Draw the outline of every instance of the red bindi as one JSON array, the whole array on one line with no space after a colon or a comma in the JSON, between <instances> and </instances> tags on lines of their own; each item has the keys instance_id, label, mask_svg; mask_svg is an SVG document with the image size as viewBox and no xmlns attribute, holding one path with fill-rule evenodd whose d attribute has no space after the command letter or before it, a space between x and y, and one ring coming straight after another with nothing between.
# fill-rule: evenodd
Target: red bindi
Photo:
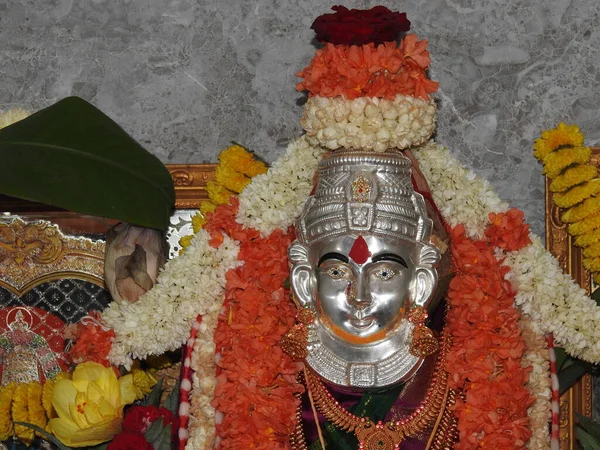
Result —
<instances>
[{"instance_id":1,"label":"red bindi","mask_svg":"<svg viewBox=\"0 0 600 450\"><path fill-rule=\"evenodd\" d=\"M368 244L360 234L355 241L349 253L349 257L357 264L364 264L368 260L371 255L371 253L368 248Z\"/></svg>"}]
</instances>

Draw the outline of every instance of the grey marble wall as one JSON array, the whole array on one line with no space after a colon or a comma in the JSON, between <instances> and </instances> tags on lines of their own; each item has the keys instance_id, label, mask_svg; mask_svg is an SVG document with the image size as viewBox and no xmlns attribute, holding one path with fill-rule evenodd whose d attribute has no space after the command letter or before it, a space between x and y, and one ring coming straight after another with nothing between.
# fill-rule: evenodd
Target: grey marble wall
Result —
<instances>
[{"instance_id":1,"label":"grey marble wall","mask_svg":"<svg viewBox=\"0 0 600 450\"><path fill-rule=\"evenodd\" d=\"M106 112L165 163L199 163L216 161L216 154L232 140L242 143L271 161L281 154L286 142L300 134L301 95L294 90L295 75L313 55L311 22L317 15L327 12L331 4L318 0L256 0L251 2L231 0L0 0L0 111L18 105L35 111L69 95L80 95ZM524 210L535 231L543 233L543 190L541 169L532 156L531 144L541 131L562 121L580 124L590 145L600 142L599 2L593 0L409 0L346 2L348 7L369 7L378 3L407 12L416 34L429 39L432 58L431 78L440 81L438 142L448 145L457 156L491 181L503 198Z\"/></svg>"}]
</instances>

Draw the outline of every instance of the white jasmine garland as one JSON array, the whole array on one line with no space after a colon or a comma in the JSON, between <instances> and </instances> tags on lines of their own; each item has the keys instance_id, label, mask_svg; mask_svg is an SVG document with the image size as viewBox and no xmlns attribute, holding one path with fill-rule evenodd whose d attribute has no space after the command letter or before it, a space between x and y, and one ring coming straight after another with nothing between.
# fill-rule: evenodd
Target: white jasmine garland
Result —
<instances>
[{"instance_id":1,"label":"white jasmine garland","mask_svg":"<svg viewBox=\"0 0 600 450\"><path fill-rule=\"evenodd\" d=\"M531 367L527 388L535 399L533 404L528 408L529 425L533 433L527 445L529 450L547 450L550 446L550 435L547 428L551 417L551 393L549 372L550 368L549 353L547 343L542 335L534 331L531 320L522 316L520 323L522 334L526 349L522 361L522 367Z\"/></svg>"},{"instance_id":2,"label":"white jasmine garland","mask_svg":"<svg viewBox=\"0 0 600 450\"><path fill-rule=\"evenodd\" d=\"M308 142L333 150L340 148L371 150L381 153L390 148L404 149L425 143L435 131L436 107L433 99L427 100L411 96L397 95L394 100L366 97L360 97L353 100L347 100L342 97L331 98L316 96L309 98L304 108L301 123L307 133Z\"/></svg>"},{"instance_id":3,"label":"white jasmine garland","mask_svg":"<svg viewBox=\"0 0 600 450\"><path fill-rule=\"evenodd\" d=\"M481 238L485 229L489 222L488 217L490 212L503 212L508 209L508 205L499 199L489 182L463 166L456 158L452 157L448 148L431 141L424 146L411 150L418 162L419 166L429 185L434 199L444 218L451 226L464 225L468 236L474 238Z\"/></svg>"},{"instance_id":4,"label":"white jasmine garland","mask_svg":"<svg viewBox=\"0 0 600 450\"><path fill-rule=\"evenodd\" d=\"M216 409L210 404L214 398L214 389L217 383L215 357L214 334L217 326L219 311L212 311L204 316L195 341L191 360L192 376L192 382L190 418L188 429L190 438L185 447L190 450L205 449L213 449L216 433L215 426Z\"/></svg>"},{"instance_id":5,"label":"white jasmine garland","mask_svg":"<svg viewBox=\"0 0 600 450\"><path fill-rule=\"evenodd\" d=\"M268 236L277 228L285 230L300 216L304 204L310 193L313 186L313 177L319 161L325 152L322 148L310 145L304 136L297 139L288 145L286 153L271 166L267 173L256 176L239 196L239 209L235 220L246 228L254 228L260 231L263 236Z\"/></svg>"},{"instance_id":6,"label":"white jasmine garland","mask_svg":"<svg viewBox=\"0 0 600 450\"><path fill-rule=\"evenodd\" d=\"M112 364L129 366L134 358L143 359L150 355L160 355L167 351L179 348L189 336L191 322L200 314L207 315L218 314L223 301L225 282L225 272L241 264L237 259L239 248L237 242L226 236L220 247L216 249L208 245L211 236L202 229L194 238L184 254L167 262L158 277L156 285L135 303L112 302L102 315L104 323L113 329L116 335L108 358Z\"/></svg>"},{"instance_id":7,"label":"white jasmine garland","mask_svg":"<svg viewBox=\"0 0 600 450\"><path fill-rule=\"evenodd\" d=\"M545 250L539 238L532 236L532 244L520 250L508 253L504 263L512 269L511 281L517 289L515 301L522 311L532 319L537 330L544 333L553 333L555 342L571 355L593 363L600 363L600 342L597 337L600 327L600 310L595 301L588 297L583 289L576 285L569 275L564 274L556 259Z\"/></svg>"}]
</instances>

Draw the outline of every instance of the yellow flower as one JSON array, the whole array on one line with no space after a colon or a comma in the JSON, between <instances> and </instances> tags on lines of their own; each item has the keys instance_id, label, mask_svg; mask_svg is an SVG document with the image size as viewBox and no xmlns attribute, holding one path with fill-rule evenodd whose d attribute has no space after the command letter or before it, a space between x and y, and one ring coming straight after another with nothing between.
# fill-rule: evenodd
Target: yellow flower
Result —
<instances>
[{"instance_id":1,"label":"yellow flower","mask_svg":"<svg viewBox=\"0 0 600 450\"><path fill-rule=\"evenodd\" d=\"M57 417L56 413L52 405L52 395L54 387L56 381L52 379L47 379L43 386L42 393L42 405L45 411L48 418L53 418Z\"/></svg>"},{"instance_id":2,"label":"yellow flower","mask_svg":"<svg viewBox=\"0 0 600 450\"><path fill-rule=\"evenodd\" d=\"M216 205L227 204L229 203L229 200L233 193L214 181L208 181L206 187L207 192L209 196L210 201Z\"/></svg>"},{"instance_id":3,"label":"yellow flower","mask_svg":"<svg viewBox=\"0 0 600 450\"><path fill-rule=\"evenodd\" d=\"M44 429L47 421L45 409L42 405L42 395L43 389L41 384L37 382L30 382L27 386L28 409L29 423L30 423ZM36 432L37 436L42 436L40 433Z\"/></svg>"},{"instance_id":4,"label":"yellow flower","mask_svg":"<svg viewBox=\"0 0 600 450\"><path fill-rule=\"evenodd\" d=\"M534 146L534 155L537 159L542 160L550 153L564 146L572 146L574 147L583 145L584 138L578 127L574 125L569 126L561 122L555 129L549 130L543 132L541 138L536 140Z\"/></svg>"},{"instance_id":5,"label":"yellow flower","mask_svg":"<svg viewBox=\"0 0 600 450\"><path fill-rule=\"evenodd\" d=\"M241 146L236 144L231 146L219 154L219 159L222 165L251 177L268 172L267 171L267 167L263 162L255 160L253 154Z\"/></svg>"},{"instance_id":6,"label":"yellow flower","mask_svg":"<svg viewBox=\"0 0 600 450\"><path fill-rule=\"evenodd\" d=\"M577 237L575 240L575 245L581 247L587 247L596 242L600 240L600 229L597 229Z\"/></svg>"},{"instance_id":7,"label":"yellow flower","mask_svg":"<svg viewBox=\"0 0 600 450\"><path fill-rule=\"evenodd\" d=\"M600 227L600 212L593 214L578 222L569 225L568 231L572 236L576 236L581 235L588 232Z\"/></svg>"},{"instance_id":8,"label":"yellow flower","mask_svg":"<svg viewBox=\"0 0 600 450\"><path fill-rule=\"evenodd\" d=\"M600 179L596 179L574 187L562 194L555 194L553 198L555 204L561 208L568 208L575 205L592 196L600 193Z\"/></svg>"},{"instance_id":9,"label":"yellow flower","mask_svg":"<svg viewBox=\"0 0 600 450\"><path fill-rule=\"evenodd\" d=\"M583 260L583 264L585 268L593 272L599 272L600 270L600 257L596 257L598 258L584 258Z\"/></svg>"},{"instance_id":10,"label":"yellow flower","mask_svg":"<svg viewBox=\"0 0 600 450\"><path fill-rule=\"evenodd\" d=\"M574 186L578 185L584 182L591 180L597 176L597 168L589 164L582 164L584 165L579 165L569 168L563 173L554 179L550 185L549 188L551 192L563 192Z\"/></svg>"},{"instance_id":11,"label":"yellow flower","mask_svg":"<svg viewBox=\"0 0 600 450\"><path fill-rule=\"evenodd\" d=\"M187 235L189 236L184 236L180 238L179 243L180 246L182 247L179 253L181 255L190 244L194 236L192 235Z\"/></svg>"},{"instance_id":12,"label":"yellow flower","mask_svg":"<svg viewBox=\"0 0 600 450\"><path fill-rule=\"evenodd\" d=\"M544 169L544 173L551 179L556 178L564 169L573 164L580 164L587 163L591 155L591 151L589 147L577 146L579 147L564 148L549 154L543 159Z\"/></svg>"},{"instance_id":13,"label":"yellow flower","mask_svg":"<svg viewBox=\"0 0 600 450\"><path fill-rule=\"evenodd\" d=\"M205 200L200 203L200 212L203 216L207 216L205 215L210 212L210 213L214 212L217 206L211 202Z\"/></svg>"},{"instance_id":14,"label":"yellow flower","mask_svg":"<svg viewBox=\"0 0 600 450\"><path fill-rule=\"evenodd\" d=\"M13 433L13 428L11 411L13 395L16 387L15 383L9 383L9 384L0 388L0 441L6 441Z\"/></svg>"},{"instance_id":15,"label":"yellow flower","mask_svg":"<svg viewBox=\"0 0 600 450\"><path fill-rule=\"evenodd\" d=\"M152 391L152 388L156 385L158 381L150 372L139 369L133 369L131 373L133 377L133 383L136 394L136 398L137 400L141 399Z\"/></svg>"},{"instance_id":16,"label":"yellow flower","mask_svg":"<svg viewBox=\"0 0 600 450\"><path fill-rule=\"evenodd\" d=\"M201 213L197 213L192 216L192 223L193 231L194 233L198 233L202 227L203 227L206 222L206 220Z\"/></svg>"},{"instance_id":17,"label":"yellow flower","mask_svg":"<svg viewBox=\"0 0 600 450\"><path fill-rule=\"evenodd\" d=\"M597 242L590 245L583 249L583 256L587 258L591 258L600 257L600 242Z\"/></svg>"},{"instance_id":18,"label":"yellow flower","mask_svg":"<svg viewBox=\"0 0 600 450\"><path fill-rule=\"evenodd\" d=\"M28 385L25 383L18 383L13 394L12 410L11 410L13 422L29 422L28 411L28 400L27 395ZM34 430L24 426L14 424L14 432L18 439L29 446L34 438Z\"/></svg>"},{"instance_id":19,"label":"yellow flower","mask_svg":"<svg viewBox=\"0 0 600 450\"><path fill-rule=\"evenodd\" d=\"M251 179L243 174L237 171L222 164L217 166L215 173L215 181L229 190L234 192L239 193L250 183Z\"/></svg>"},{"instance_id":20,"label":"yellow flower","mask_svg":"<svg viewBox=\"0 0 600 450\"><path fill-rule=\"evenodd\" d=\"M600 197L590 197L577 206L573 207L568 210L561 216L561 220L566 223L574 223L582 220L590 215L595 213L600 210Z\"/></svg>"},{"instance_id":21,"label":"yellow flower","mask_svg":"<svg viewBox=\"0 0 600 450\"><path fill-rule=\"evenodd\" d=\"M113 370L93 362L85 362L77 366L72 376L72 380L60 380L56 382L53 393L52 403L59 417L49 421L53 434L65 445L73 447L83 447L96 445L109 440L120 431L124 406L133 402L136 398L132 375L126 375L118 379Z\"/></svg>"}]
</instances>

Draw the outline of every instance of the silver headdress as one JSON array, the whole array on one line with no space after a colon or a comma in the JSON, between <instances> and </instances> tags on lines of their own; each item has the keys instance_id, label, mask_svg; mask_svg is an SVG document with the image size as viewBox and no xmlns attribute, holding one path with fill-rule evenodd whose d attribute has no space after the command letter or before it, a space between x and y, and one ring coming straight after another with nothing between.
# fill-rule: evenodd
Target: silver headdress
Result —
<instances>
[{"instance_id":1,"label":"silver headdress","mask_svg":"<svg viewBox=\"0 0 600 450\"><path fill-rule=\"evenodd\" d=\"M418 242L428 242L433 222L428 217L423 197L414 191L411 181L411 161L400 153L389 153L381 154L353 152L336 152L320 161L318 175L318 185L314 194L310 197L298 222L299 240L304 243L317 241L339 235L365 232Z\"/></svg>"}]
</instances>

